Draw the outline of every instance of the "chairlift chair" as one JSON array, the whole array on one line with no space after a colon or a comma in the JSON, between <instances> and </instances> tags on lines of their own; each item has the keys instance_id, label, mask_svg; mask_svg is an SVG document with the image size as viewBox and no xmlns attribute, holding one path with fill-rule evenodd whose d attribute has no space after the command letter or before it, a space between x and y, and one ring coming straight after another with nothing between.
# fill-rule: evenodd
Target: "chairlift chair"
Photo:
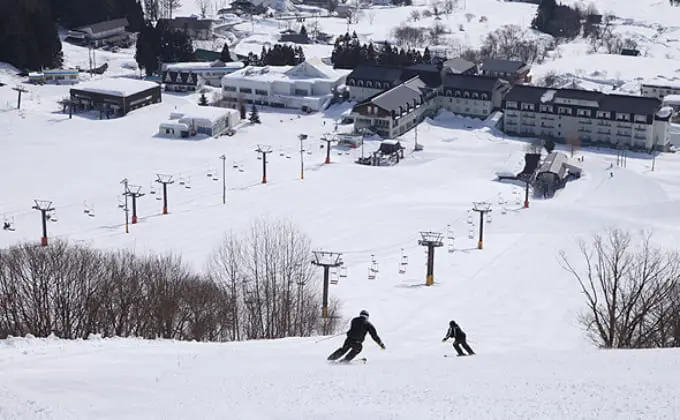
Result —
<instances>
[{"instance_id":1,"label":"chairlift chair","mask_svg":"<svg viewBox=\"0 0 680 420\"><path fill-rule=\"evenodd\" d=\"M372 268L369 268L368 271L368 279L370 280L374 280L376 278L375 273L375 272L370 269Z\"/></svg>"},{"instance_id":2,"label":"chairlift chair","mask_svg":"<svg viewBox=\"0 0 680 420\"><path fill-rule=\"evenodd\" d=\"M192 178L188 177L184 180L184 187L187 189L191 189L191 179Z\"/></svg>"},{"instance_id":3,"label":"chairlift chair","mask_svg":"<svg viewBox=\"0 0 680 420\"><path fill-rule=\"evenodd\" d=\"M473 219L471 211L468 211L467 222L468 224L472 224L473 223Z\"/></svg>"},{"instance_id":4,"label":"chairlift chair","mask_svg":"<svg viewBox=\"0 0 680 420\"><path fill-rule=\"evenodd\" d=\"M501 214L505 215L506 213L507 215L507 210L506 206L502 206L501 209Z\"/></svg>"},{"instance_id":5,"label":"chairlift chair","mask_svg":"<svg viewBox=\"0 0 680 420\"><path fill-rule=\"evenodd\" d=\"M56 210L51 211L53 212L48 212L46 216L49 221L53 222L57 222L58 220Z\"/></svg>"},{"instance_id":6,"label":"chairlift chair","mask_svg":"<svg viewBox=\"0 0 680 420\"><path fill-rule=\"evenodd\" d=\"M474 239L474 230L472 229L470 229L468 233L468 238L470 239Z\"/></svg>"},{"instance_id":7,"label":"chairlift chair","mask_svg":"<svg viewBox=\"0 0 680 420\"><path fill-rule=\"evenodd\" d=\"M156 190L153 183L154 182L150 183L149 192L151 195L155 195L156 194Z\"/></svg>"},{"instance_id":8,"label":"chairlift chair","mask_svg":"<svg viewBox=\"0 0 680 420\"><path fill-rule=\"evenodd\" d=\"M124 209L125 207L125 202L123 198L119 196L117 197L118 201L118 206L120 209Z\"/></svg>"},{"instance_id":9,"label":"chairlift chair","mask_svg":"<svg viewBox=\"0 0 680 420\"><path fill-rule=\"evenodd\" d=\"M212 178L213 177L214 171L211 169L210 168L207 172L206 176L209 178Z\"/></svg>"},{"instance_id":10,"label":"chairlift chair","mask_svg":"<svg viewBox=\"0 0 680 420\"><path fill-rule=\"evenodd\" d=\"M15 231L14 217L8 218L10 219L5 218L3 224L3 230L9 231L11 232Z\"/></svg>"},{"instance_id":11,"label":"chairlift chair","mask_svg":"<svg viewBox=\"0 0 680 420\"><path fill-rule=\"evenodd\" d=\"M342 278L346 278L347 276L347 269L344 265L339 267L339 277Z\"/></svg>"},{"instance_id":12,"label":"chairlift chair","mask_svg":"<svg viewBox=\"0 0 680 420\"><path fill-rule=\"evenodd\" d=\"M486 219L486 223L492 223L492 217L490 211L488 214L487 212Z\"/></svg>"},{"instance_id":13,"label":"chairlift chair","mask_svg":"<svg viewBox=\"0 0 680 420\"><path fill-rule=\"evenodd\" d=\"M455 241L454 237L449 237L448 248L448 252L453 253L455 250L455 246L454 248Z\"/></svg>"},{"instance_id":14,"label":"chairlift chair","mask_svg":"<svg viewBox=\"0 0 680 420\"><path fill-rule=\"evenodd\" d=\"M338 273L336 270L332 270L330 274L330 284L337 285L338 283Z\"/></svg>"}]
</instances>

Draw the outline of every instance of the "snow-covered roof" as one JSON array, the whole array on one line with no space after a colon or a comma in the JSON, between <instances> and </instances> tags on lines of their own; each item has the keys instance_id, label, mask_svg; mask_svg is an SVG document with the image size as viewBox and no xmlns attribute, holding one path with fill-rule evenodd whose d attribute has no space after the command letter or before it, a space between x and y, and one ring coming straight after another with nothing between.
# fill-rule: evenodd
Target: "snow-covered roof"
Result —
<instances>
[{"instance_id":1,"label":"snow-covered roof","mask_svg":"<svg viewBox=\"0 0 680 420\"><path fill-rule=\"evenodd\" d=\"M268 82L294 79L311 81L322 80L339 80L351 71L339 71L325 64L319 59L312 58L295 66L266 66L262 67L256 66L249 66L224 76L223 80L247 79Z\"/></svg>"},{"instance_id":2,"label":"snow-covered roof","mask_svg":"<svg viewBox=\"0 0 680 420\"><path fill-rule=\"evenodd\" d=\"M554 97L557 92L556 90L548 90L544 92L540 99L542 103L551 102L554 98Z\"/></svg>"},{"instance_id":3,"label":"snow-covered roof","mask_svg":"<svg viewBox=\"0 0 680 420\"><path fill-rule=\"evenodd\" d=\"M188 130L189 126L188 125L183 123L169 122L164 122L160 124L159 123L159 128L168 128L184 130Z\"/></svg>"},{"instance_id":4,"label":"snow-covered roof","mask_svg":"<svg viewBox=\"0 0 680 420\"><path fill-rule=\"evenodd\" d=\"M158 84L154 82L121 77L117 78L106 78L85 82L79 85L78 90L104 94L114 96L126 97L152 88L159 88Z\"/></svg>"},{"instance_id":5,"label":"snow-covered roof","mask_svg":"<svg viewBox=\"0 0 680 420\"><path fill-rule=\"evenodd\" d=\"M244 67L244 63L237 61L238 62L219 63L217 64L213 62L190 62L170 63L165 65L165 69L169 71L183 70L184 71L193 70L197 71L206 70L211 70L218 71L221 69L240 69Z\"/></svg>"},{"instance_id":6,"label":"snow-covered roof","mask_svg":"<svg viewBox=\"0 0 680 420\"><path fill-rule=\"evenodd\" d=\"M179 122L190 120L199 120L210 121L212 124L221 118L223 118L233 112L239 112L234 109L209 106L192 106L183 108L179 111L184 114L179 120Z\"/></svg>"},{"instance_id":7,"label":"snow-covered roof","mask_svg":"<svg viewBox=\"0 0 680 420\"><path fill-rule=\"evenodd\" d=\"M649 80L641 85L644 85L642 86L654 87L669 88L676 89L680 89L680 82L668 80L662 80L657 79L653 80Z\"/></svg>"},{"instance_id":8,"label":"snow-covered roof","mask_svg":"<svg viewBox=\"0 0 680 420\"><path fill-rule=\"evenodd\" d=\"M672 107L668 106L663 107L657 111L656 116L659 118L663 119L668 118L672 115L674 111Z\"/></svg>"}]
</instances>

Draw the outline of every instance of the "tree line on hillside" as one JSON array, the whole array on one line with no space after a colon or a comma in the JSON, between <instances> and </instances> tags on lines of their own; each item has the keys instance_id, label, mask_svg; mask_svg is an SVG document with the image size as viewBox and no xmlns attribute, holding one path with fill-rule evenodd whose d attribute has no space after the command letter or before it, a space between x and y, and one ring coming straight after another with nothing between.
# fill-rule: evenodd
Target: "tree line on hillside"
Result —
<instances>
[{"instance_id":1,"label":"tree line on hillside","mask_svg":"<svg viewBox=\"0 0 680 420\"><path fill-rule=\"evenodd\" d=\"M275 44L274 46L268 48L263 46L260 55L250 52L246 59L243 61L245 65L263 66L293 66L305 61L305 56L302 47L296 47L286 44Z\"/></svg>"},{"instance_id":2,"label":"tree line on hillside","mask_svg":"<svg viewBox=\"0 0 680 420\"><path fill-rule=\"evenodd\" d=\"M147 75L155 74L159 72L159 67L161 63L167 63L193 61L195 58L195 51L190 37L183 32L171 28L163 21L159 21L155 23L148 21L144 25L137 38L135 58L140 68L144 70Z\"/></svg>"},{"instance_id":3,"label":"tree line on hillside","mask_svg":"<svg viewBox=\"0 0 680 420\"><path fill-rule=\"evenodd\" d=\"M431 64L433 57L429 49L426 46L422 53L414 49L407 49L393 47L390 43L386 41L377 47L372 43L364 44L360 43L355 32L351 34L347 33L338 37L335 42L334 48L331 55L331 61L336 68L347 69L354 69L360 64L374 64L388 66L396 66L400 67L417 64Z\"/></svg>"},{"instance_id":4,"label":"tree line on hillside","mask_svg":"<svg viewBox=\"0 0 680 420\"><path fill-rule=\"evenodd\" d=\"M246 232L230 232L214 252L204 273L193 271L179 258L165 255L138 256L128 251L104 251L60 241L52 242L47 248L24 243L0 251L0 338L30 334L37 336L55 335L67 339L86 338L91 334L114 336L206 341L226 341L303 336L334 331L334 316L322 321L320 314L321 301L315 281L315 267L310 264L310 239L292 225L284 222L257 221ZM329 311L334 315L337 303L333 302Z\"/></svg>"},{"instance_id":5,"label":"tree line on hillside","mask_svg":"<svg viewBox=\"0 0 680 420\"><path fill-rule=\"evenodd\" d=\"M7 62L22 70L39 70L43 68L61 67L63 60L62 47L54 21L50 0L35 0L31 1L15 0L0 0L0 58L0 62Z\"/></svg>"}]
</instances>

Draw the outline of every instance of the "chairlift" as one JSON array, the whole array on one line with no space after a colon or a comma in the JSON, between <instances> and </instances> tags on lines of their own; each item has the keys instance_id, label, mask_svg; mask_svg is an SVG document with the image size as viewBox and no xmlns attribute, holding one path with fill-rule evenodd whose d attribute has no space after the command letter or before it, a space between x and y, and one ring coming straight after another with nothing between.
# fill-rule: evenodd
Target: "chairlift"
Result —
<instances>
[{"instance_id":1,"label":"chairlift","mask_svg":"<svg viewBox=\"0 0 680 420\"><path fill-rule=\"evenodd\" d=\"M336 270L332 270L330 274L330 284L337 285L339 281L338 278L338 273Z\"/></svg>"},{"instance_id":2,"label":"chairlift","mask_svg":"<svg viewBox=\"0 0 680 420\"><path fill-rule=\"evenodd\" d=\"M210 168L207 172L206 176L209 178L212 178L215 171L211 169Z\"/></svg>"},{"instance_id":3,"label":"chairlift","mask_svg":"<svg viewBox=\"0 0 680 420\"><path fill-rule=\"evenodd\" d=\"M377 262L375 261L374 260L371 264L370 269L372 272L377 273L379 272L379 266Z\"/></svg>"},{"instance_id":4,"label":"chairlift","mask_svg":"<svg viewBox=\"0 0 680 420\"><path fill-rule=\"evenodd\" d=\"M453 253L455 250L455 246L454 248L455 241L454 237L449 237L448 246L448 251L449 253Z\"/></svg>"},{"instance_id":5,"label":"chairlift","mask_svg":"<svg viewBox=\"0 0 680 420\"><path fill-rule=\"evenodd\" d=\"M185 184L185 179L182 177L180 177L179 182L178 181L179 185L180 185L184 186Z\"/></svg>"},{"instance_id":6,"label":"chairlift","mask_svg":"<svg viewBox=\"0 0 680 420\"><path fill-rule=\"evenodd\" d=\"M469 229L468 234L468 239L474 239L474 231L473 229Z\"/></svg>"},{"instance_id":7,"label":"chairlift","mask_svg":"<svg viewBox=\"0 0 680 420\"><path fill-rule=\"evenodd\" d=\"M507 215L507 210L506 206L502 206L501 209L501 214L505 215L506 213Z\"/></svg>"},{"instance_id":8,"label":"chairlift","mask_svg":"<svg viewBox=\"0 0 680 420\"><path fill-rule=\"evenodd\" d=\"M4 218L3 226L3 230L10 231L15 231L15 228L14 217L10 217L12 218Z\"/></svg>"},{"instance_id":9,"label":"chairlift","mask_svg":"<svg viewBox=\"0 0 680 420\"><path fill-rule=\"evenodd\" d=\"M343 265L339 267L339 277L342 278L346 278L347 276L347 268Z\"/></svg>"},{"instance_id":10,"label":"chairlift","mask_svg":"<svg viewBox=\"0 0 680 420\"><path fill-rule=\"evenodd\" d=\"M467 219L467 223L469 224L473 224L473 220L472 213L471 211L468 211Z\"/></svg>"},{"instance_id":11,"label":"chairlift","mask_svg":"<svg viewBox=\"0 0 680 420\"><path fill-rule=\"evenodd\" d=\"M400 264L402 266L407 266L408 264L408 256L404 253L404 249L402 248L401 252L402 252Z\"/></svg>"},{"instance_id":12,"label":"chairlift","mask_svg":"<svg viewBox=\"0 0 680 420\"><path fill-rule=\"evenodd\" d=\"M156 189L153 182L151 182L149 186L149 192L151 195L155 195L156 193Z\"/></svg>"},{"instance_id":13,"label":"chairlift","mask_svg":"<svg viewBox=\"0 0 680 420\"><path fill-rule=\"evenodd\" d=\"M123 198L119 196L117 197L118 201L118 206L120 209L124 209L125 207L125 202Z\"/></svg>"},{"instance_id":14,"label":"chairlift","mask_svg":"<svg viewBox=\"0 0 680 420\"><path fill-rule=\"evenodd\" d=\"M376 278L375 273L375 272L370 269L372 268L369 268L368 271L368 279L370 280L374 280Z\"/></svg>"},{"instance_id":15,"label":"chairlift","mask_svg":"<svg viewBox=\"0 0 680 420\"><path fill-rule=\"evenodd\" d=\"M46 214L47 220L53 222L57 222L58 220L56 210L52 210L54 211L49 212Z\"/></svg>"},{"instance_id":16,"label":"chairlift","mask_svg":"<svg viewBox=\"0 0 680 420\"><path fill-rule=\"evenodd\" d=\"M185 181L184 187L187 189L191 189L191 179L192 178L188 177L187 178Z\"/></svg>"},{"instance_id":17,"label":"chairlift","mask_svg":"<svg viewBox=\"0 0 680 420\"><path fill-rule=\"evenodd\" d=\"M487 212L486 219L486 223L492 223L492 219L491 212L489 212L488 214Z\"/></svg>"}]
</instances>

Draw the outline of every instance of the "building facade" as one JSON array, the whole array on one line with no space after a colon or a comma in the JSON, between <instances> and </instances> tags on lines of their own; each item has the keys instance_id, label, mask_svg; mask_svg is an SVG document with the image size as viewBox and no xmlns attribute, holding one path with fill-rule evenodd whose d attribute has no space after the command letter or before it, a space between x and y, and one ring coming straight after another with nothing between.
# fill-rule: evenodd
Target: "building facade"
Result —
<instances>
[{"instance_id":1,"label":"building facade","mask_svg":"<svg viewBox=\"0 0 680 420\"><path fill-rule=\"evenodd\" d=\"M73 111L85 111L94 110L99 111L101 116L112 117L118 117L126 115L130 111L152 104L161 102L161 88L157 83L146 81L119 78L100 80L85 83L76 88L70 89L70 101Z\"/></svg>"},{"instance_id":2,"label":"building facade","mask_svg":"<svg viewBox=\"0 0 680 420\"><path fill-rule=\"evenodd\" d=\"M28 77L29 83L40 84L74 84L79 82L79 71L76 69L57 69L55 70L44 70L43 72L29 73Z\"/></svg>"},{"instance_id":3,"label":"building facade","mask_svg":"<svg viewBox=\"0 0 680 420\"><path fill-rule=\"evenodd\" d=\"M194 15L189 17L176 17L172 19L159 19L163 24L173 29L184 33L192 39L195 40L212 40L214 22L210 19L200 19Z\"/></svg>"},{"instance_id":4,"label":"building facade","mask_svg":"<svg viewBox=\"0 0 680 420\"><path fill-rule=\"evenodd\" d=\"M222 77L222 84L223 98L228 102L244 102L286 108L296 108L315 111L320 110L325 102L329 100L338 87L344 84L348 72L330 67L315 59L309 59L295 66L249 66Z\"/></svg>"},{"instance_id":5,"label":"building facade","mask_svg":"<svg viewBox=\"0 0 680 420\"><path fill-rule=\"evenodd\" d=\"M161 79L167 91L187 92L196 90L201 80L207 85L216 87L220 87L222 78L226 75L234 72L244 67L243 62L232 62L226 63L219 61L207 63L194 62L165 64L161 74Z\"/></svg>"},{"instance_id":6,"label":"building facade","mask_svg":"<svg viewBox=\"0 0 680 420\"><path fill-rule=\"evenodd\" d=\"M641 85L641 95L647 97L662 99L668 95L680 95L680 83L676 84L669 82L651 82L649 83L645 83Z\"/></svg>"},{"instance_id":7,"label":"building facade","mask_svg":"<svg viewBox=\"0 0 680 420\"><path fill-rule=\"evenodd\" d=\"M66 39L73 43L98 47L109 44L113 44L128 45L131 41L131 34L126 31L126 28L129 24L127 18L121 18L112 20L104 21L89 25L77 28L68 32Z\"/></svg>"},{"instance_id":8,"label":"building facade","mask_svg":"<svg viewBox=\"0 0 680 420\"><path fill-rule=\"evenodd\" d=\"M359 132L363 129L368 129L385 138L394 138L408 131L417 125L427 116L433 114L433 103L437 94L436 90L427 88L426 84L417 77L415 77L393 88L366 99L355 106L349 116L354 119L354 131Z\"/></svg>"},{"instance_id":9,"label":"building facade","mask_svg":"<svg viewBox=\"0 0 680 420\"><path fill-rule=\"evenodd\" d=\"M661 101L655 98L620 95L609 95L598 92L570 89L552 89L529 86L514 86L503 100L504 116L503 128L506 133L526 136L552 138L561 141L577 141L582 144L593 144L607 146L623 146L633 149L665 149L668 145L668 126L671 112L661 107Z\"/></svg>"}]
</instances>

